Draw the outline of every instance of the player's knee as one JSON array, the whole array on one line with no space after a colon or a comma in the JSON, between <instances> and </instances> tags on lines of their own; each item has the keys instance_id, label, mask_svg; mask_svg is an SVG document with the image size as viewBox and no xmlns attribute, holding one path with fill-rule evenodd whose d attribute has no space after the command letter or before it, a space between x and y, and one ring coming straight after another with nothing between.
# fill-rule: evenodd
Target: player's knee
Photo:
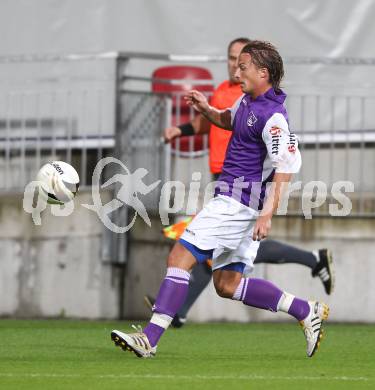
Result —
<instances>
[{"instance_id":1,"label":"player's knee","mask_svg":"<svg viewBox=\"0 0 375 390\"><path fill-rule=\"evenodd\" d=\"M180 244L176 243L169 254L167 261L167 267L172 267L181 268L186 270L190 270L196 263L195 259L189 251Z\"/></svg>"},{"instance_id":2,"label":"player's knee","mask_svg":"<svg viewBox=\"0 0 375 390\"><path fill-rule=\"evenodd\" d=\"M233 297L235 289L231 284L222 279L222 280L215 281L214 285L217 293L220 297L227 298L231 299Z\"/></svg>"},{"instance_id":3,"label":"player's knee","mask_svg":"<svg viewBox=\"0 0 375 390\"><path fill-rule=\"evenodd\" d=\"M178 267L179 265L179 258L178 254L177 254L172 250L169 255L167 259L167 267Z\"/></svg>"}]
</instances>

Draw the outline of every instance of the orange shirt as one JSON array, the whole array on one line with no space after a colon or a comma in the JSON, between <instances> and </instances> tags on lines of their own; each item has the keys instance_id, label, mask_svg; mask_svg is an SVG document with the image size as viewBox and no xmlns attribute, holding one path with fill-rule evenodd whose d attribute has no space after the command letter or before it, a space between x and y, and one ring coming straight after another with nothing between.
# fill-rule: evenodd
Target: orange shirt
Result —
<instances>
[{"instance_id":1,"label":"orange shirt","mask_svg":"<svg viewBox=\"0 0 375 390\"><path fill-rule=\"evenodd\" d=\"M211 125L210 130L210 148L209 159L210 169L212 173L221 173L224 160L228 144L232 134L232 132L220 128L214 125ZM220 84L214 92L212 96L210 104L218 109L224 109L232 106L243 93L239 84L232 84L227 80Z\"/></svg>"}]
</instances>

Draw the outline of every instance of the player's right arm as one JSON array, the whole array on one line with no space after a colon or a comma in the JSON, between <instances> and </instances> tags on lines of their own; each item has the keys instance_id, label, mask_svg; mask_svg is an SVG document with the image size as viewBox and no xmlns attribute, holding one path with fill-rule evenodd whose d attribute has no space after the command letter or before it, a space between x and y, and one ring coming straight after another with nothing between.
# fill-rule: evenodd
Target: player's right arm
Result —
<instances>
[{"instance_id":1,"label":"player's right arm","mask_svg":"<svg viewBox=\"0 0 375 390\"><path fill-rule=\"evenodd\" d=\"M282 194L286 190L287 186L291 179L293 174L298 173L301 166L301 156L298 147L298 141L295 135L290 132L288 123L282 114L276 112L267 122L262 133L262 138L265 144L273 167L275 171L271 187L263 208L255 224L253 231L253 240L259 240L266 238L271 227L271 220L278 207Z\"/></svg>"},{"instance_id":2,"label":"player's right arm","mask_svg":"<svg viewBox=\"0 0 375 390\"><path fill-rule=\"evenodd\" d=\"M218 110L209 104L207 99L200 91L192 90L184 97L188 105L192 107L199 112L212 123L219 127L229 130L232 130L232 114L230 108L222 110Z\"/></svg>"}]
</instances>

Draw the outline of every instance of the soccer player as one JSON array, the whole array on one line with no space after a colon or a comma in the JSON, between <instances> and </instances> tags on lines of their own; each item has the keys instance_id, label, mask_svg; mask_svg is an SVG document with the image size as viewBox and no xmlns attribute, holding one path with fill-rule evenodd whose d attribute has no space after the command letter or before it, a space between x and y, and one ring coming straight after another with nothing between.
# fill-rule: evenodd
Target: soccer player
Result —
<instances>
[{"instance_id":1,"label":"soccer player","mask_svg":"<svg viewBox=\"0 0 375 390\"><path fill-rule=\"evenodd\" d=\"M328 306L322 303L300 299L265 280L249 278L260 240L266 238L271 227L271 219L278 206L283 186L290 181L292 174L300 171L301 159L296 138L289 130L286 110L283 104L287 95L279 88L284 73L282 59L273 45L262 41L251 41L242 49L236 74L244 93L231 108L219 110L209 105L204 95L197 91L190 91L186 97L188 103L209 120L219 126L233 131L219 183L216 188L215 195L197 215L170 252L167 265L167 273L157 296L151 320L143 331L127 334L117 330L112 331L111 337L115 344L133 352L140 357L150 357L156 354L157 343L186 298L191 270L197 263L211 258L213 262L213 280L218 296L241 301L247 305L267 310L285 312L297 319L302 324L307 344L307 356L312 357L318 347L322 332L322 323L328 316ZM267 182L272 184L267 192Z\"/></svg>"},{"instance_id":2,"label":"soccer player","mask_svg":"<svg viewBox=\"0 0 375 390\"><path fill-rule=\"evenodd\" d=\"M284 264L291 263L300 264L311 269L311 275L320 279L327 294L331 294L334 288L334 279L332 253L327 249L319 249L315 251L308 251L274 240L269 239L261 241L254 263ZM209 155L210 169L216 181L221 173L228 144L232 133L209 122L203 115L197 115L191 122L165 129L164 136L167 143L177 137L189 135L209 133L210 141L210 151ZM210 104L219 110L233 105L242 94L241 87L235 76L239 54L244 46L251 41L247 38L241 37L233 40L229 43L227 51L227 61L228 79L219 85L212 95ZM211 267L205 262L195 267L192 272L189 291L185 302L173 319L172 326L181 327L185 323L187 314L192 306L211 280L212 274ZM155 299L147 295L144 302L151 308ZM177 231L174 239L178 239L180 231ZM176 226L183 225L180 221Z\"/></svg>"}]
</instances>

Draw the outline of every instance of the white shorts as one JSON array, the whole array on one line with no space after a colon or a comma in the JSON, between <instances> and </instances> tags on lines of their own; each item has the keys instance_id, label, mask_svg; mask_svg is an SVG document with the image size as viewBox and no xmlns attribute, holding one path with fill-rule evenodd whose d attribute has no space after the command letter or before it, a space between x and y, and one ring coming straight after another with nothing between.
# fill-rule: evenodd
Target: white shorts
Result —
<instances>
[{"instance_id":1,"label":"white shorts","mask_svg":"<svg viewBox=\"0 0 375 390\"><path fill-rule=\"evenodd\" d=\"M192 221L181 236L182 239L203 250L209 250L213 249L213 270L217 269L232 263L241 262L245 264L244 275L246 276L253 270L253 262L256 256L259 245L259 241L253 241L252 236L253 228L259 212L252 209L229 197L223 195L220 195L210 200L207 204L197 215Z\"/></svg>"}]
</instances>

